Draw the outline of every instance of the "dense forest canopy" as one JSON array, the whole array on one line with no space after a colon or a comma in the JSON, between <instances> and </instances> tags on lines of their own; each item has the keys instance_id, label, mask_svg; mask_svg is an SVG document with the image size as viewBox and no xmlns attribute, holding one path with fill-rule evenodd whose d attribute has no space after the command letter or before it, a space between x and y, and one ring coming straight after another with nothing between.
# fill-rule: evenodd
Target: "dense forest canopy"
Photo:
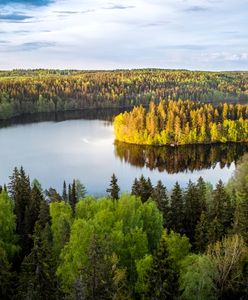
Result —
<instances>
[{"instance_id":1,"label":"dense forest canopy","mask_svg":"<svg viewBox=\"0 0 248 300\"><path fill-rule=\"evenodd\" d=\"M37 179L31 183L23 168L15 169L11 176L9 185L0 189L0 299L7 299L141 299L183 299L187 300L202 299L245 299L247 294L248 266L248 184L247 180L248 168L248 158L246 154L239 164L233 177L226 186L220 180L214 188L200 177L197 182L189 182L184 190L176 183L170 194L160 180L153 186L149 178L142 176L133 182L131 193L120 195L117 177L113 174L107 191L108 196L98 199L88 195L84 186L80 181L74 180L68 185L64 182L61 196L54 188L44 191Z\"/></svg>"},{"instance_id":2,"label":"dense forest canopy","mask_svg":"<svg viewBox=\"0 0 248 300\"><path fill-rule=\"evenodd\" d=\"M143 69L141 70L92 71L62 70L24 70L0 71L0 119L7 118L25 113L62 111L86 108L115 107L127 107L140 104L148 105L151 100L158 102L162 99L166 99L170 98L174 100L183 99L189 99L194 101L211 102L217 103L221 101L247 103L248 99L248 72L212 72L177 70Z\"/></svg>"},{"instance_id":3,"label":"dense forest canopy","mask_svg":"<svg viewBox=\"0 0 248 300\"><path fill-rule=\"evenodd\" d=\"M248 105L222 103L216 106L210 103L206 104L188 100L183 101L181 100L176 101L170 100L164 101L162 100L157 106L154 102L150 102L148 112L143 106L135 107L129 112L122 113L115 117L114 122L115 137L119 141L136 144L159 145L199 144L220 142L224 143L229 142L248 142Z\"/></svg>"}]
</instances>

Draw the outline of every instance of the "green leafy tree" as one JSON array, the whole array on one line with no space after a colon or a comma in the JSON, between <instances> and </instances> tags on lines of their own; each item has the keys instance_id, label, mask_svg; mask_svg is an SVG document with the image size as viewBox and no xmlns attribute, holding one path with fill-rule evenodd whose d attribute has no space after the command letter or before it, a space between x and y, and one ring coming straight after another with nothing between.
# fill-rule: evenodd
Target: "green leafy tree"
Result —
<instances>
[{"instance_id":1,"label":"green leafy tree","mask_svg":"<svg viewBox=\"0 0 248 300\"><path fill-rule=\"evenodd\" d=\"M63 201L59 202L56 202L50 203L49 210L50 208L51 224L51 228L53 239L53 246L55 255L59 258L59 255L61 250L68 241L70 236L70 229L72 222L72 210L69 204L68 204Z\"/></svg>"},{"instance_id":2,"label":"green leafy tree","mask_svg":"<svg viewBox=\"0 0 248 300\"><path fill-rule=\"evenodd\" d=\"M14 212L14 207L13 203L4 190L0 194L0 244L1 248L5 251L6 254L8 259L13 258L13 256L16 252L18 250L17 243L17 238L15 234L16 224L16 218Z\"/></svg>"},{"instance_id":3,"label":"green leafy tree","mask_svg":"<svg viewBox=\"0 0 248 300\"><path fill-rule=\"evenodd\" d=\"M217 294L216 290L215 281L218 275L218 271L216 265L208 256L204 255L198 255L194 254L186 257L182 263L182 268L180 276L180 287L181 295L180 299L191 300L203 300L207 299L211 300L217 299Z\"/></svg>"},{"instance_id":4,"label":"green leafy tree","mask_svg":"<svg viewBox=\"0 0 248 300\"><path fill-rule=\"evenodd\" d=\"M247 160L248 156L246 154L242 159L237 167L237 168L234 175L234 186L237 196L236 206L234 216L234 220L233 229L235 233L242 235L246 243L248 243L248 165Z\"/></svg>"}]
</instances>

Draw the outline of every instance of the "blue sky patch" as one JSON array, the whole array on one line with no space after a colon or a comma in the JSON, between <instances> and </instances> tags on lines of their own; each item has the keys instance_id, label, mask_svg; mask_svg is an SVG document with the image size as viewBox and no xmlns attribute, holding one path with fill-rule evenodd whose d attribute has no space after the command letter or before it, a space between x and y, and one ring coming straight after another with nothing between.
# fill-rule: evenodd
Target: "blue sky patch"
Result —
<instances>
[{"instance_id":1,"label":"blue sky patch","mask_svg":"<svg viewBox=\"0 0 248 300\"><path fill-rule=\"evenodd\" d=\"M39 6L43 6L47 5L53 1L51 0L0 0L0 5L6 5L19 4L28 5Z\"/></svg>"},{"instance_id":2,"label":"blue sky patch","mask_svg":"<svg viewBox=\"0 0 248 300\"><path fill-rule=\"evenodd\" d=\"M32 16L20 14L18 13L13 13L9 14L0 14L0 21L9 22L19 22L27 20L32 18Z\"/></svg>"}]
</instances>

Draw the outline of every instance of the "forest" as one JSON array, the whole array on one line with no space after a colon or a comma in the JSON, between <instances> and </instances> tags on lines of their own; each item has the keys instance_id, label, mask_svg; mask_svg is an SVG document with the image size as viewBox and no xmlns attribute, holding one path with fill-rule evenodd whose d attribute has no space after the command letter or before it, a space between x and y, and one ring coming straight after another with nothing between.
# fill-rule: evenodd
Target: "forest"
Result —
<instances>
[{"instance_id":1,"label":"forest","mask_svg":"<svg viewBox=\"0 0 248 300\"><path fill-rule=\"evenodd\" d=\"M247 299L248 289L248 157L247 153L238 164L233 176L225 186L220 180L214 187L200 177L197 182L189 182L185 189L176 183L171 191L167 191L165 184L159 180L154 186L149 178L143 176L134 179L130 194L121 194L117 177L113 174L108 185L106 180L106 197L97 199L87 194L86 187L76 179L70 184L63 182L62 194L52 188L43 190L37 178L31 182L23 168L15 168L8 184L1 187L0 200L0 299L134 299Z\"/></svg>"},{"instance_id":2,"label":"forest","mask_svg":"<svg viewBox=\"0 0 248 300\"><path fill-rule=\"evenodd\" d=\"M154 102L150 102L148 111L142 105L134 107L132 111L120 114L114 118L114 128L116 140L128 143L146 145L173 145L198 144L236 142L248 142L248 105L221 103L217 105L210 104L206 104L189 100L180 100L176 101L172 100L161 100L157 106Z\"/></svg>"},{"instance_id":3,"label":"forest","mask_svg":"<svg viewBox=\"0 0 248 300\"><path fill-rule=\"evenodd\" d=\"M248 72L212 72L177 70L149 69L133 70L101 71L51 70L44 70L24 70L0 71L0 119L5 119L27 113L48 112L53 112L73 110L79 110L87 108L98 108L131 107L142 104L148 106L151 100L157 103L162 99L183 100L189 99L196 101L217 103L221 102L236 103L247 103L248 99Z\"/></svg>"}]
</instances>

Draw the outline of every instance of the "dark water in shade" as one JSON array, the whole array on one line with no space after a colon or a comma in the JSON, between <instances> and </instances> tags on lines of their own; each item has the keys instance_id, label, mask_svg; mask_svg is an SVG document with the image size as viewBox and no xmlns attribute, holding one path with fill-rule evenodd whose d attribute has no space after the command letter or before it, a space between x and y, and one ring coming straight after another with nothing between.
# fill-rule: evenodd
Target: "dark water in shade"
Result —
<instances>
[{"instance_id":1,"label":"dark water in shade","mask_svg":"<svg viewBox=\"0 0 248 300\"><path fill-rule=\"evenodd\" d=\"M1 127L0 132L0 184L7 183L14 167L22 165L31 179L37 178L45 189L51 186L61 192L64 179L70 183L75 177L85 184L89 194L103 195L109 184L110 178L113 172L117 175L119 182L122 191L130 191L134 178L144 174L147 178L149 175L154 185L160 178L169 190L177 180L184 187L189 179L196 181L199 176L214 184L221 178L226 183L235 169L235 163L248 149L248 145L240 144L211 145L203 146L163 147L158 148L150 147L143 147L118 143L114 143L113 127L109 121L118 112L114 111L98 113L89 112L57 115L28 117L13 121L9 127ZM64 120L69 118L77 120Z\"/></svg>"}]
</instances>

